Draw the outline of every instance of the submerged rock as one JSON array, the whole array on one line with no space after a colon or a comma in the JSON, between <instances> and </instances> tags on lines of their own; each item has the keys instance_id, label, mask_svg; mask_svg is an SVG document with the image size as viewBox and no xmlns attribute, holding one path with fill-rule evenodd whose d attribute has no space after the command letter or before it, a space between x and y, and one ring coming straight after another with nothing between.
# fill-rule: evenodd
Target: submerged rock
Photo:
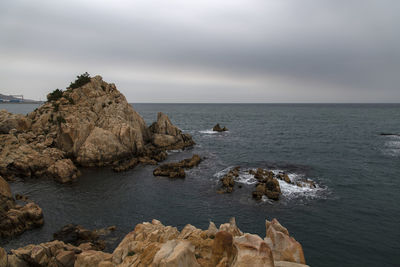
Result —
<instances>
[{"instance_id":1,"label":"submerged rock","mask_svg":"<svg viewBox=\"0 0 400 267\"><path fill-rule=\"evenodd\" d=\"M104 82L100 76L87 79L86 83L82 83L80 87L54 92L48 95L50 100L26 116L12 114L5 111L0 111L0 175L8 179L15 177L50 177L61 183L74 181L80 174L76 166L101 166L112 165L116 171L123 171L135 166L134 158L150 159L141 163L146 164L164 160L166 156L165 149L183 149L194 144L192 137L184 133L171 123L167 115L159 112L157 122L148 128L144 120L132 107L114 85Z\"/></svg>"},{"instance_id":2,"label":"submerged rock","mask_svg":"<svg viewBox=\"0 0 400 267\"><path fill-rule=\"evenodd\" d=\"M200 266L204 267L217 266L229 266L233 267L250 266L263 266L267 267L282 266L292 266L305 267L305 262L303 252L299 243L289 236L287 229L280 225L275 218L271 222L266 221L267 236L264 240L257 235L241 232L237 226L235 220L231 219L230 223L222 224L217 231L214 223L210 222L210 228L204 231L188 224L179 232L176 227L165 226L158 220L138 224L132 232L128 233L112 253L108 253L87 249L82 246L78 247L59 241L54 241L37 245L31 245L15 250L8 255L0 247L0 256L6 257L4 262L13 263L9 266L89 266L93 267L118 266Z\"/></svg>"},{"instance_id":3,"label":"submerged rock","mask_svg":"<svg viewBox=\"0 0 400 267\"><path fill-rule=\"evenodd\" d=\"M218 124L217 124L213 127L213 131L221 132L228 131L228 129L224 126L222 129L221 126Z\"/></svg>"},{"instance_id":4,"label":"submerged rock","mask_svg":"<svg viewBox=\"0 0 400 267\"><path fill-rule=\"evenodd\" d=\"M179 162L162 164L153 171L153 175L156 176L166 176L170 178L183 178L186 176L185 173L185 169L193 168L194 167L199 165L202 160L200 156L196 154L191 157L193 158L185 159Z\"/></svg>"},{"instance_id":5,"label":"submerged rock","mask_svg":"<svg viewBox=\"0 0 400 267\"><path fill-rule=\"evenodd\" d=\"M17 205L14 200L12 196L11 190L7 182L0 176L0 238L9 238L22 233L27 230L38 227L42 226L44 222L42 209L36 204L32 202L29 203L24 206Z\"/></svg>"}]
</instances>

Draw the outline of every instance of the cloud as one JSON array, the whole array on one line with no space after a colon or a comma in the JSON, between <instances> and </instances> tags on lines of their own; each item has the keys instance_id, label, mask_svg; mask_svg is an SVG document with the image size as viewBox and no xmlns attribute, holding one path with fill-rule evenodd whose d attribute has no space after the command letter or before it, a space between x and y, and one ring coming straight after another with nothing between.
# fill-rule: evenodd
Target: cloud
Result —
<instances>
[{"instance_id":1,"label":"cloud","mask_svg":"<svg viewBox=\"0 0 400 267\"><path fill-rule=\"evenodd\" d=\"M400 59L400 38L397 32L400 25L400 17L395 13L400 7L400 3L395 1L350 0L346 1L313 0L295 1L264 0L198 1L74 1L7 1L0 2L0 79L3 83L1 90L7 89L10 93L22 93L35 98L39 95L43 98L52 87L65 87L74 76L84 71L103 75L107 81L123 84L122 92L133 102L261 102L396 102L400 101L399 79Z\"/></svg>"}]
</instances>

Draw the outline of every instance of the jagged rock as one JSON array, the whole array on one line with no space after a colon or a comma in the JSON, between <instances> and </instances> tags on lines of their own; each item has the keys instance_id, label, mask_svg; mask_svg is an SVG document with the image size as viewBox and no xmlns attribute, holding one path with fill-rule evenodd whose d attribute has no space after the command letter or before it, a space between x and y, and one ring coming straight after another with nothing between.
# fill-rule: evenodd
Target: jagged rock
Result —
<instances>
[{"instance_id":1,"label":"jagged rock","mask_svg":"<svg viewBox=\"0 0 400 267\"><path fill-rule=\"evenodd\" d=\"M60 241L51 241L53 242L42 243L38 245L29 245L15 250L11 250L11 254L7 255L8 266L12 267L29 266L42 266L65 267L74 267L75 259L78 254L82 252L79 248L66 244Z\"/></svg>"},{"instance_id":2,"label":"jagged rock","mask_svg":"<svg viewBox=\"0 0 400 267\"><path fill-rule=\"evenodd\" d=\"M172 267L179 266L196 267L200 266L196 260L194 252L194 247L189 241L183 240L169 240L161 246L160 250L156 254L153 259L152 266L157 267Z\"/></svg>"},{"instance_id":3,"label":"jagged rock","mask_svg":"<svg viewBox=\"0 0 400 267\"><path fill-rule=\"evenodd\" d=\"M294 238L289 236L288 230L284 227L274 218L271 222L266 219L266 236L264 240L269 246L272 250L274 260L279 261L286 261L298 263L305 264L305 260L303 250L301 244L294 239Z\"/></svg>"},{"instance_id":4,"label":"jagged rock","mask_svg":"<svg viewBox=\"0 0 400 267\"><path fill-rule=\"evenodd\" d=\"M133 168L139 164L139 160L137 158L133 158L122 162L118 162L113 168L114 171L116 172L120 172L128 170Z\"/></svg>"},{"instance_id":5,"label":"jagged rock","mask_svg":"<svg viewBox=\"0 0 400 267\"><path fill-rule=\"evenodd\" d=\"M287 183L292 184L292 183L289 177L286 173L280 173L276 175L276 178L284 181Z\"/></svg>"},{"instance_id":6,"label":"jagged rock","mask_svg":"<svg viewBox=\"0 0 400 267\"><path fill-rule=\"evenodd\" d=\"M153 171L153 175L156 176L165 176L171 178L184 178L185 176L185 169L192 168L199 165L201 161L202 160L200 156L195 154L191 157L193 158L185 159L179 162L162 164Z\"/></svg>"},{"instance_id":7,"label":"jagged rock","mask_svg":"<svg viewBox=\"0 0 400 267\"><path fill-rule=\"evenodd\" d=\"M246 234L234 238L234 245L237 250L237 255L231 267L259 266L268 267L274 267L274 261L272 252L267 243L262 240L258 235Z\"/></svg>"},{"instance_id":8,"label":"jagged rock","mask_svg":"<svg viewBox=\"0 0 400 267\"><path fill-rule=\"evenodd\" d=\"M61 94L59 98L53 98L26 116L11 114L5 111L0 111L0 174L7 179L11 179L16 176L25 177L50 177L62 183L75 180L79 173L75 165L84 166L99 166L112 165L116 171L122 171L134 167L137 163L128 160L139 158L143 164L153 164L166 158L165 149L182 149L194 144L192 137L184 133L171 123L167 115L159 113L157 121L148 129L144 120L132 107L114 85L104 82L100 76L95 76L87 83L77 88L69 88Z\"/></svg>"},{"instance_id":9,"label":"jagged rock","mask_svg":"<svg viewBox=\"0 0 400 267\"><path fill-rule=\"evenodd\" d=\"M161 112L159 112L157 116L157 121L149 127L150 130L153 135L152 142L156 147L165 149L166 150L170 150L183 149L187 147L193 146L195 144L192 139L191 135L182 133L180 129L173 125L167 115L166 115Z\"/></svg>"},{"instance_id":10,"label":"jagged rock","mask_svg":"<svg viewBox=\"0 0 400 267\"><path fill-rule=\"evenodd\" d=\"M238 166L231 170L225 175L220 179L220 180L222 184L221 189L218 191L216 192L221 193L229 193L233 192L235 183L235 177L236 179L239 175L240 167Z\"/></svg>"},{"instance_id":11,"label":"jagged rock","mask_svg":"<svg viewBox=\"0 0 400 267\"><path fill-rule=\"evenodd\" d=\"M7 182L0 176L0 237L4 238L8 238L22 233L27 230L43 225L43 213L40 207L36 204L32 202L22 206L17 205L12 197L12 194L9 186Z\"/></svg>"},{"instance_id":12,"label":"jagged rock","mask_svg":"<svg viewBox=\"0 0 400 267\"><path fill-rule=\"evenodd\" d=\"M233 238L232 234L225 231L220 231L216 233L212 248L211 261L212 266L217 266L218 264L222 264L221 262L227 263L229 267L233 261L235 254L233 243Z\"/></svg>"},{"instance_id":13,"label":"jagged rock","mask_svg":"<svg viewBox=\"0 0 400 267\"><path fill-rule=\"evenodd\" d=\"M213 127L213 131L221 132L225 131L229 131L228 130L226 127L220 128L222 127L218 124L217 124Z\"/></svg>"},{"instance_id":14,"label":"jagged rock","mask_svg":"<svg viewBox=\"0 0 400 267\"><path fill-rule=\"evenodd\" d=\"M214 224L210 222L210 228L204 231L188 224L179 232L176 227L164 226L159 220L154 220L150 223L146 222L136 225L134 231L127 234L112 254L91 250L90 244L85 243L78 247L59 241L54 241L37 245L31 245L12 251L6 258L10 266L73 266L77 267L86 266L96 267L127 266L196 266L209 267L213 266L224 267L258 266L307 267L306 265L296 263L302 250L293 250L291 246L287 247L287 241L278 234L270 235L272 230L288 237L288 231L275 220L271 222L266 221L267 231L267 236L264 241L259 236L250 234L243 234L237 227L234 219L231 219L230 223L222 224L217 232ZM7 254L0 247L0 256Z\"/></svg>"}]
</instances>

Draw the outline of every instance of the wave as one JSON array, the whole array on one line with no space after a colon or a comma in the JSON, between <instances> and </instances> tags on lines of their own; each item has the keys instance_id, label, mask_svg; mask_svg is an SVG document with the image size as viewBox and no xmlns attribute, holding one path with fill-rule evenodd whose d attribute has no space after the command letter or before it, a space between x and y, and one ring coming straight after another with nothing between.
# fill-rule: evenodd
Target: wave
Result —
<instances>
[{"instance_id":1,"label":"wave","mask_svg":"<svg viewBox=\"0 0 400 267\"><path fill-rule=\"evenodd\" d=\"M206 134L214 134L218 133L218 132L211 130L213 129L207 129L209 130L205 130L199 131L199 133Z\"/></svg>"},{"instance_id":2,"label":"wave","mask_svg":"<svg viewBox=\"0 0 400 267\"><path fill-rule=\"evenodd\" d=\"M303 174L297 173L290 173L286 172L290 180L294 184L290 184L282 180L277 179L279 183L281 190L283 198L291 199L300 197L313 198L319 198L322 192L327 190L327 188L323 187L318 184L313 180L307 177ZM248 172L251 170L256 171L256 168L241 168L239 172L239 176L234 180L238 183L249 185L253 185L257 184L258 180L253 175ZM231 170L236 166L230 166L214 174L214 177L218 178L218 180L228 173ZM273 169L269 171L271 171L275 174L281 173L286 171L279 169ZM310 188L308 183L304 182L307 180L315 183L315 188ZM267 198L263 197L262 201L271 201Z\"/></svg>"}]
</instances>

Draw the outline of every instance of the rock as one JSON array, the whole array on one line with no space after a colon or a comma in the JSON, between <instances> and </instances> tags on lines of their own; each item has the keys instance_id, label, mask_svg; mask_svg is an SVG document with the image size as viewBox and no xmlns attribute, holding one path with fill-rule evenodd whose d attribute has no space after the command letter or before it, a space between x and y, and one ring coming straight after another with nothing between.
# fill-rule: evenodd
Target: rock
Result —
<instances>
[{"instance_id":1,"label":"rock","mask_svg":"<svg viewBox=\"0 0 400 267\"><path fill-rule=\"evenodd\" d=\"M289 177L286 173L280 173L276 175L276 178L284 181L287 183L292 184L292 183Z\"/></svg>"},{"instance_id":2,"label":"rock","mask_svg":"<svg viewBox=\"0 0 400 267\"><path fill-rule=\"evenodd\" d=\"M226 127L220 128L222 127L218 124L217 124L213 127L213 131L221 132L225 131L229 131L228 130Z\"/></svg>"},{"instance_id":3,"label":"rock","mask_svg":"<svg viewBox=\"0 0 400 267\"><path fill-rule=\"evenodd\" d=\"M286 261L298 263L305 264L305 260L303 250L301 244L294 239L294 238L289 236L288 230L284 227L275 219L270 222L266 219L266 236L265 241L269 246L272 250L274 261Z\"/></svg>"},{"instance_id":4,"label":"rock","mask_svg":"<svg viewBox=\"0 0 400 267\"><path fill-rule=\"evenodd\" d=\"M222 193L229 193L233 192L235 183L235 177L236 179L239 175L240 167L238 166L231 170L225 175L220 179L222 186L219 192Z\"/></svg>"},{"instance_id":5,"label":"rock","mask_svg":"<svg viewBox=\"0 0 400 267\"><path fill-rule=\"evenodd\" d=\"M6 251L2 248L0 246L0 267L7 267L7 255Z\"/></svg>"},{"instance_id":6,"label":"rock","mask_svg":"<svg viewBox=\"0 0 400 267\"><path fill-rule=\"evenodd\" d=\"M201 161L201 157L198 155L193 155L192 158L186 159L183 160L179 162L162 164L153 171L153 175L156 176L166 176L170 178L183 178L185 177L185 173L184 169L192 168L198 165Z\"/></svg>"},{"instance_id":7,"label":"rock","mask_svg":"<svg viewBox=\"0 0 400 267\"><path fill-rule=\"evenodd\" d=\"M76 255L82 252L80 249L70 245L68 245L60 241L51 241L53 242L42 243L38 245L29 245L15 250L11 250L11 254L8 255L8 266L12 267L17 266L45 266L68 267L73 267L75 262Z\"/></svg>"},{"instance_id":8,"label":"rock","mask_svg":"<svg viewBox=\"0 0 400 267\"><path fill-rule=\"evenodd\" d=\"M264 178L263 177L262 182L257 183L255 191L252 192L252 196L257 200L258 200L262 199L262 195L266 195L269 199L278 200L281 194L280 186L279 183L276 178Z\"/></svg>"},{"instance_id":9,"label":"rock","mask_svg":"<svg viewBox=\"0 0 400 267\"><path fill-rule=\"evenodd\" d=\"M233 217L232 216L229 223L221 224L219 228L219 231L225 231L233 235L234 236L239 236L243 235L242 231L237 227L235 218Z\"/></svg>"},{"instance_id":10,"label":"rock","mask_svg":"<svg viewBox=\"0 0 400 267\"><path fill-rule=\"evenodd\" d=\"M15 129L17 131L13 133L24 131L27 130L30 126L30 121L24 116L20 114L14 114L10 113L5 110L0 110L0 134L8 134L11 130Z\"/></svg>"},{"instance_id":11,"label":"rock","mask_svg":"<svg viewBox=\"0 0 400 267\"><path fill-rule=\"evenodd\" d=\"M137 158L133 158L131 159L116 163L112 169L114 170L112 171L119 172L126 171L133 168L139 164L139 160Z\"/></svg>"},{"instance_id":12,"label":"rock","mask_svg":"<svg viewBox=\"0 0 400 267\"><path fill-rule=\"evenodd\" d=\"M8 238L22 233L27 230L43 225L43 213L40 207L33 202L29 203L24 206L17 205L12 197L12 194L9 186L7 182L0 176L0 237L4 238Z\"/></svg>"},{"instance_id":13,"label":"rock","mask_svg":"<svg viewBox=\"0 0 400 267\"><path fill-rule=\"evenodd\" d=\"M183 149L187 147L193 146L195 144L192 138L189 134L184 134L180 129L173 125L168 116L161 112L159 112L157 116L157 121L150 126L149 129L152 134L152 142L156 147L165 149L166 150L170 150Z\"/></svg>"},{"instance_id":14,"label":"rock","mask_svg":"<svg viewBox=\"0 0 400 267\"><path fill-rule=\"evenodd\" d=\"M153 261L152 266L157 267L161 266L170 267L181 266L194 267L198 267L200 266L196 260L194 252L194 247L189 241L181 240L170 240L163 244L162 246L155 256Z\"/></svg>"},{"instance_id":15,"label":"rock","mask_svg":"<svg viewBox=\"0 0 400 267\"><path fill-rule=\"evenodd\" d=\"M237 250L237 255L231 267L249 266L253 266L274 267L274 261L272 253L266 242L263 241L259 236L245 233L247 234L234 238L234 245Z\"/></svg>"},{"instance_id":16,"label":"rock","mask_svg":"<svg viewBox=\"0 0 400 267\"><path fill-rule=\"evenodd\" d=\"M93 250L86 250L88 251L83 251L81 254L77 255L74 267L93 267L107 264L112 262L111 261L112 256L111 254Z\"/></svg>"},{"instance_id":17,"label":"rock","mask_svg":"<svg viewBox=\"0 0 400 267\"><path fill-rule=\"evenodd\" d=\"M215 224L210 222L209 229L204 231L188 224L179 232L176 227L164 226L158 219L136 225L134 231L127 234L112 254L90 249L90 243L84 243L77 247L58 240L37 245L29 245L12 251L6 257L11 266L77 266L97 266L101 267L120 266L202 266L206 267L217 266L221 267L234 266L259 266L308 267L302 264L295 264L281 255L291 255L295 258L299 255L299 251L287 250L288 247L279 245L283 241L279 235L268 237L268 232L273 230L288 237L288 231L275 220L270 222L266 220L267 234L265 241L256 235L244 234L237 228L235 220L231 219L230 223L222 224L217 232ZM0 247L0 256L7 254Z\"/></svg>"},{"instance_id":18,"label":"rock","mask_svg":"<svg viewBox=\"0 0 400 267\"><path fill-rule=\"evenodd\" d=\"M100 239L99 233L103 235L107 235L108 233L106 229L90 231L91 230L86 229L79 225L68 224L61 229L55 233L53 235L54 240L58 240L75 246L79 246L85 243L90 243L93 250L103 250L105 247L105 241ZM87 248L87 244L85 247Z\"/></svg>"},{"instance_id":19,"label":"rock","mask_svg":"<svg viewBox=\"0 0 400 267\"><path fill-rule=\"evenodd\" d=\"M275 267L309 267L308 265L296 263L285 261L274 261L274 263Z\"/></svg>"},{"instance_id":20,"label":"rock","mask_svg":"<svg viewBox=\"0 0 400 267\"><path fill-rule=\"evenodd\" d=\"M193 139L171 123L167 115L159 113L157 120L149 129L144 120L132 107L114 85L104 82L100 76L95 76L87 83L77 88L69 88L61 93L60 98L53 98L26 116L12 114L5 111L0 111L0 175L8 179L15 177L50 177L62 183L74 181L79 174L76 166L82 166L87 167L112 165L115 171L125 171L137 165L136 159L145 164L154 164L165 159L167 149L181 149L194 145Z\"/></svg>"},{"instance_id":21,"label":"rock","mask_svg":"<svg viewBox=\"0 0 400 267\"><path fill-rule=\"evenodd\" d=\"M236 254L234 250L233 243L233 238L232 234L225 231L219 231L215 236L215 237L212 248L211 261L212 266L217 266L218 264L222 264L221 261L225 261L225 262L229 267L233 261L235 254Z\"/></svg>"},{"instance_id":22,"label":"rock","mask_svg":"<svg viewBox=\"0 0 400 267\"><path fill-rule=\"evenodd\" d=\"M79 170L76 167L70 159L63 159L57 161L47 169L47 172L57 181L61 183L66 183L75 181L80 174Z\"/></svg>"}]
</instances>

